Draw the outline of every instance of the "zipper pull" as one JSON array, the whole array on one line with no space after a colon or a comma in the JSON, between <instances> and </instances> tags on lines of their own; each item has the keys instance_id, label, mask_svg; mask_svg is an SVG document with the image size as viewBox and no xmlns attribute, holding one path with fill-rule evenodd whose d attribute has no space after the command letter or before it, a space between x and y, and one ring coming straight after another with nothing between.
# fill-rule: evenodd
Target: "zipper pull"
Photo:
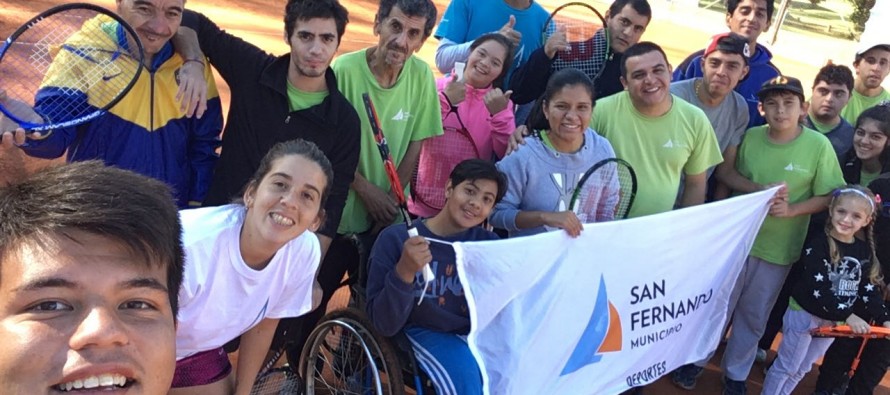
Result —
<instances>
[{"instance_id":1,"label":"zipper pull","mask_svg":"<svg viewBox=\"0 0 890 395\"><path fill-rule=\"evenodd\" d=\"M289 124L289 122L291 118L291 117L289 114L284 121L286 123L284 124Z\"/></svg>"}]
</instances>

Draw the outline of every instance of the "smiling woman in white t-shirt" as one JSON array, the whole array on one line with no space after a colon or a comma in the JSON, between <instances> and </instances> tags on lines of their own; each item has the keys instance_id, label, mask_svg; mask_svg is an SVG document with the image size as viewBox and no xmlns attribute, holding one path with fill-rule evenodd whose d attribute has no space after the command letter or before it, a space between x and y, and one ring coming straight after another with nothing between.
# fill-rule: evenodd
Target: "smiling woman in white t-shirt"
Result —
<instances>
[{"instance_id":1,"label":"smiling woman in white t-shirt","mask_svg":"<svg viewBox=\"0 0 890 395\"><path fill-rule=\"evenodd\" d=\"M323 205L333 176L330 162L314 144L299 139L276 144L266 155L245 189L242 201L229 205L181 211L186 262L185 276L180 293L180 307L176 340L176 370L171 394L233 393L248 394L268 350L280 318L298 316L311 311L314 275L320 260L320 246L314 232L324 220ZM229 377L232 369L222 345L241 335L240 349L234 383Z\"/></svg>"}]
</instances>

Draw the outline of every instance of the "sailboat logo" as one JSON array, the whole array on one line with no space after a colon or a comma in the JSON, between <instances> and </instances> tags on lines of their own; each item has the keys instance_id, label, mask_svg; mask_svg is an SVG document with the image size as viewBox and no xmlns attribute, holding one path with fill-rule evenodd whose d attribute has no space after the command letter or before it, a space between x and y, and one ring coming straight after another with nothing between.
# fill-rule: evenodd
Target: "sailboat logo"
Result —
<instances>
[{"instance_id":1,"label":"sailboat logo","mask_svg":"<svg viewBox=\"0 0 890 395\"><path fill-rule=\"evenodd\" d=\"M600 283L594 308L588 323L577 344L560 375L563 376L574 372L586 366L601 361L603 353L620 351L622 343L622 334L619 314L615 307L609 302L604 279L601 275Z\"/></svg>"}]
</instances>

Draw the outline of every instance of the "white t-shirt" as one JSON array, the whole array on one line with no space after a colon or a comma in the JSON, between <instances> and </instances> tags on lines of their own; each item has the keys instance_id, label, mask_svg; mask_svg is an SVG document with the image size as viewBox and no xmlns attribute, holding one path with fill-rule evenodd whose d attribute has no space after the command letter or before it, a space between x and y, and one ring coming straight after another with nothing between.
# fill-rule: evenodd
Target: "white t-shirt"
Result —
<instances>
[{"instance_id":1,"label":"white t-shirt","mask_svg":"<svg viewBox=\"0 0 890 395\"><path fill-rule=\"evenodd\" d=\"M179 296L180 305L176 341L177 360L205 351L220 347L259 323L264 318L296 317L311 311L313 281L320 259L320 247L316 235L308 231L283 246L264 269L258 271L251 268L243 261L240 249L239 237L246 210L240 205L221 206L179 211L183 229L183 241L185 253L185 273Z\"/></svg>"}]
</instances>

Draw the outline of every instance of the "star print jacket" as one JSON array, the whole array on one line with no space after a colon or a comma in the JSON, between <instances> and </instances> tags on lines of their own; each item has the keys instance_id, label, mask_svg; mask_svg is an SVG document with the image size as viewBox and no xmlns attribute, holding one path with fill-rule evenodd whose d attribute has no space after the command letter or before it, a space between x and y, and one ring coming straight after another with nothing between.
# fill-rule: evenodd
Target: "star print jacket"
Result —
<instances>
[{"instance_id":1,"label":"star print jacket","mask_svg":"<svg viewBox=\"0 0 890 395\"><path fill-rule=\"evenodd\" d=\"M820 231L806 240L802 253L803 273L792 292L792 297L806 311L820 318L835 321L845 321L853 312L864 319L874 319L878 325L885 321L890 320L879 287L869 282L869 273L872 264L869 243L856 238L851 245L835 240L841 258L837 264L831 264L827 236Z\"/></svg>"}]
</instances>

